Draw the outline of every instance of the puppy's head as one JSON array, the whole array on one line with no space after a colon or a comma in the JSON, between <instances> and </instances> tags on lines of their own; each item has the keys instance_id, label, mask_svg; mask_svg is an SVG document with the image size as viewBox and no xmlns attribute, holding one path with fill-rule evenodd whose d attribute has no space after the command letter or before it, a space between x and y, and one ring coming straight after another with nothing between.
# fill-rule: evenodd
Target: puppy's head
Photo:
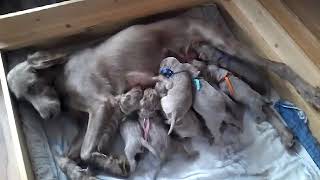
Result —
<instances>
[{"instance_id":1,"label":"puppy's head","mask_svg":"<svg viewBox=\"0 0 320 180\"><path fill-rule=\"evenodd\" d=\"M211 77L212 77L218 81L222 79L227 75L228 71L215 65L209 65L208 67L208 71Z\"/></svg>"},{"instance_id":2,"label":"puppy's head","mask_svg":"<svg viewBox=\"0 0 320 180\"><path fill-rule=\"evenodd\" d=\"M120 98L120 106L122 110L125 114L129 114L134 111L138 110L140 107L140 101L143 96L143 90L139 87L135 87L126 93L121 95Z\"/></svg>"},{"instance_id":3,"label":"puppy's head","mask_svg":"<svg viewBox=\"0 0 320 180\"><path fill-rule=\"evenodd\" d=\"M206 69L206 67L207 67L205 62L197 60L193 60L191 63L194 67L200 71L202 71Z\"/></svg>"},{"instance_id":4,"label":"puppy's head","mask_svg":"<svg viewBox=\"0 0 320 180\"><path fill-rule=\"evenodd\" d=\"M161 68L166 67L171 69L174 70L174 68L181 64L178 59L177 59L174 57L168 57L164 59L163 59L161 63L160 62L160 66Z\"/></svg>"},{"instance_id":5,"label":"puppy's head","mask_svg":"<svg viewBox=\"0 0 320 180\"><path fill-rule=\"evenodd\" d=\"M192 65L188 63L183 63L180 68L180 69L184 71L188 71L191 76L194 77L198 77L199 73L200 75L200 70L199 70L195 67Z\"/></svg>"},{"instance_id":6,"label":"puppy's head","mask_svg":"<svg viewBox=\"0 0 320 180\"><path fill-rule=\"evenodd\" d=\"M60 113L60 102L57 95L56 91L52 88L44 77L40 77L39 75L33 67L31 67L29 63L25 61L21 63L16 66L8 73L7 78L9 88L14 95L19 99L24 99L30 102L33 106L38 112L43 119L49 119Z\"/></svg>"},{"instance_id":7,"label":"puppy's head","mask_svg":"<svg viewBox=\"0 0 320 180\"><path fill-rule=\"evenodd\" d=\"M144 91L143 97L140 102L140 104L141 108L146 109L153 110L151 111L159 110L160 108L160 97L157 91L154 89L149 88Z\"/></svg>"}]
</instances>

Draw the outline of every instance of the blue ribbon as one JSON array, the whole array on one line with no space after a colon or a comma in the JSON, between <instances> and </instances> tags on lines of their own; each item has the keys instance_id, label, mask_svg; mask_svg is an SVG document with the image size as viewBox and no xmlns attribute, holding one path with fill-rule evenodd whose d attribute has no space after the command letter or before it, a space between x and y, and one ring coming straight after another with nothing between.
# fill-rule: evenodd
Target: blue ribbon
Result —
<instances>
[{"instance_id":1,"label":"blue ribbon","mask_svg":"<svg viewBox=\"0 0 320 180\"><path fill-rule=\"evenodd\" d=\"M202 86L199 78L193 78L192 81L193 79L193 83L196 88L197 91L200 91Z\"/></svg>"}]
</instances>

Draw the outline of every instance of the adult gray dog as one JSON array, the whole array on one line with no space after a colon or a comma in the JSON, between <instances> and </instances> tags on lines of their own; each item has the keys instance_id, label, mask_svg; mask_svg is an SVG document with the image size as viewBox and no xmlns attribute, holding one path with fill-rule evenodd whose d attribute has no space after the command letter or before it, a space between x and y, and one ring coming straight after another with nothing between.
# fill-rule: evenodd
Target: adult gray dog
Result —
<instances>
[{"instance_id":1,"label":"adult gray dog","mask_svg":"<svg viewBox=\"0 0 320 180\"><path fill-rule=\"evenodd\" d=\"M258 56L242 44L237 41L229 32L224 31L221 27L200 18L195 18L184 16L180 16L169 19L145 25L135 25L121 31L110 38L100 45L94 48L84 50L68 57L68 61L65 62L65 57L54 54L47 53L39 53L29 59L29 60L18 65L10 71L7 78L10 89L17 98L25 99L30 102L43 118L47 119L59 113L60 111L60 101L57 94L61 95L64 101L70 107L80 111L87 112L89 115L88 125L81 149L81 159L87 162L90 158L92 153L96 150L102 128L114 128L112 127L102 127L111 116L113 112L111 103L116 95L121 94L127 90L132 86L142 82L153 83L147 77L154 75L158 72L159 65L163 57L163 49L168 48L178 52L186 48L194 41L205 41L231 55L237 56L242 60L256 65L266 70L270 70L276 74L292 83L303 96L317 107L320 107L320 90L311 86L298 76L294 71L284 64L270 61ZM131 74L140 73L137 79ZM54 82L55 89L49 86ZM58 66L54 66L63 62L66 64Z\"/></svg>"}]
</instances>

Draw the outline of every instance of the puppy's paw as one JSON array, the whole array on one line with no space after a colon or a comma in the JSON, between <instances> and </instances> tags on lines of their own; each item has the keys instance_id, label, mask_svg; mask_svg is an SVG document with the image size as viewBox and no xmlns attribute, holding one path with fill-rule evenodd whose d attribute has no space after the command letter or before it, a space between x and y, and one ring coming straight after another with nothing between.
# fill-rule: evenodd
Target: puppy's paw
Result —
<instances>
[{"instance_id":1,"label":"puppy's paw","mask_svg":"<svg viewBox=\"0 0 320 180\"><path fill-rule=\"evenodd\" d=\"M211 138L208 138L208 142L211 147L215 142L213 137L209 137Z\"/></svg>"},{"instance_id":2,"label":"puppy's paw","mask_svg":"<svg viewBox=\"0 0 320 180\"><path fill-rule=\"evenodd\" d=\"M194 160L198 159L200 155L199 151L193 150L195 151L188 152L187 156L189 160Z\"/></svg>"},{"instance_id":3,"label":"puppy's paw","mask_svg":"<svg viewBox=\"0 0 320 180\"><path fill-rule=\"evenodd\" d=\"M320 88L318 87L316 88L315 89L315 95L314 95L312 103L316 109L320 111Z\"/></svg>"},{"instance_id":4,"label":"puppy's paw","mask_svg":"<svg viewBox=\"0 0 320 180\"><path fill-rule=\"evenodd\" d=\"M257 124L261 124L263 122L267 120L265 119L267 119L265 114L262 112L261 113L257 113L256 117L255 115L255 120Z\"/></svg>"},{"instance_id":5,"label":"puppy's paw","mask_svg":"<svg viewBox=\"0 0 320 180\"><path fill-rule=\"evenodd\" d=\"M97 178L93 177L89 171L88 169L83 169L79 166L73 161L68 158L62 157L56 157L57 162L59 166L61 169L69 179L84 179L93 180L97 180Z\"/></svg>"},{"instance_id":6,"label":"puppy's paw","mask_svg":"<svg viewBox=\"0 0 320 180\"><path fill-rule=\"evenodd\" d=\"M285 131L281 133L280 132L281 143L288 149L292 148L294 145L294 137L292 133L288 130Z\"/></svg>"},{"instance_id":7,"label":"puppy's paw","mask_svg":"<svg viewBox=\"0 0 320 180\"><path fill-rule=\"evenodd\" d=\"M89 161L91 165L97 168L110 173L117 176L126 177L129 175L130 167L129 169L129 164L126 158L119 158L115 156L109 155L108 156L97 152L95 152L91 154L91 157Z\"/></svg>"}]
</instances>

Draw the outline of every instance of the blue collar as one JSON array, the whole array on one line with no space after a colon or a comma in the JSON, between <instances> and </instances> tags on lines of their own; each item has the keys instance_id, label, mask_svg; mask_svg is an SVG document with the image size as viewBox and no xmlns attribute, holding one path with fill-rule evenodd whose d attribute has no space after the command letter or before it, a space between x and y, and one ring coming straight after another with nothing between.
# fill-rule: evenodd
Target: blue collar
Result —
<instances>
[{"instance_id":1,"label":"blue collar","mask_svg":"<svg viewBox=\"0 0 320 180\"><path fill-rule=\"evenodd\" d=\"M166 78L170 78L171 77L175 74L182 73L180 72L185 72L187 71L183 71L175 72L170 69L171 68L166 67L162 67L161 69L160 67L160 74L166 77ZM194 85L195 86L197 91L201 91L200 90L202 86L198 77L194 77L193 79L192 77L192 81Z\"/></svg>"}]
</instances>

